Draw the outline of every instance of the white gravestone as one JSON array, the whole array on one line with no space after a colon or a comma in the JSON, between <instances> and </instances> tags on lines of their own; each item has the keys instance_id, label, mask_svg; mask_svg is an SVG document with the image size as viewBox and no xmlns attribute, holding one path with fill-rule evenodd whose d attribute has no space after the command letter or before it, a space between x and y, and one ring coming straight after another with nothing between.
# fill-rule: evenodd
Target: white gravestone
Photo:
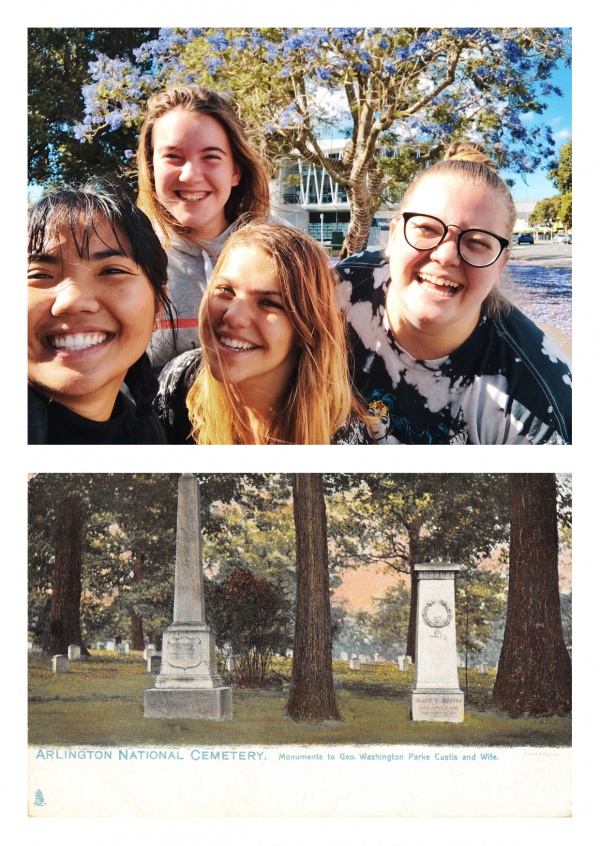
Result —
<instances>
[{"instance_id":1,"label":"white gravestone","mask_svg":"<svg viewBox=\"0 0 600 846\"><path fill-rule=\"evenodd\" d=\"M68 646L68 659L71 661L80 660L81 656L81 648L77 645L72 644Z\"/></svg>"},{"instance_id":2,"label":"white gravestone","mask_svg":"<svg viewBox=\"0 0 600 846\"><path fill-rule=\"evenodd\" d=\"M464 717L464 693L459 689L456 656L456 634L454 578L461 565L454 564L430 563L415 565L418 586L417 609L416 656L414 686L410 696L410 717L415 721L463 722Z\"/></svg>"},{"instance_id":3,"label":"white gravestone","mask_svg":"<svg viewBox=\"0 0 600 846\"><path fill-rule=\"evenodd\" d=\"M360 658L350 658L349 661L349 669L352 670L360 670L361 668L361 663L359 659Z\"/></svg>"},{"instance_id":4,"label":"white gravestone","mask_svg":"<svg viewBox=\"0 0 600 846\"><path fill-rule=\"evenodd\" d=\"M106 643L106 650L109 651L115 651L116 649L116 641L114 640L108 640Z\"/></svg>"},{"instance_id":5,"label":"white gravestone","mask_svg":"<svg viewBox=\"0 0 600 846\"><path fill-rule=\"evenodd\" d=\"M69 670L69 661L67 656L63 655L55 655L52 659L52 672L56 674L57 673L67 673Z\"/></svg>"},{"instance_id":6,"label":"white gravestone","mask_svg":"<svg viewBox=\"0 0 600 846\"><path fill-rule=\"evenodd\" d=\"M163 636L161 669L153 688L143 691L143 717L166 718L189 718L223 720L232 720L232 689L225 686L217 673L214 635L206 624L201 549L200 496L198 481L194 474L184 474L179 478L173 623L165 631Z\"/></svg>"},{"instance_id":7,"label":"white gravestone","mask_svg":"<svg viewBox=\"0 0 600 846\"><path fill-rule=\"evenodd\" d=\"M146 661L151 655L155 654L156 650L156 647L152 644L147 644L144 649L143 652L143 660Z\"/></svg>"}]
</instances>

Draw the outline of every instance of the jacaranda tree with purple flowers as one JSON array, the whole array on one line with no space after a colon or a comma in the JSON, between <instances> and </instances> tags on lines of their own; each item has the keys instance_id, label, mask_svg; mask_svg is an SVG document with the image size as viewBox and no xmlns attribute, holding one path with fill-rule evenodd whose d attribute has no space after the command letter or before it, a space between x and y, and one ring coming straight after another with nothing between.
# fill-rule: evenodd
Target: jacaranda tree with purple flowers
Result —
<instances>
[{"instance_id":1,"label":"jacaranda tree with purple flowers","mask_svg":"<svg viewBox=\"0 0 600 846\"><path fill-rule=\"evenodd\" d=\"M544 112L544 96L561 93L549 81L559 62L570 62L570 32L560 29L308 28L300 29L165 29L134 52L134 59L101 55L90 65L91 82L83 88L85 115L74 131L81 140L93 142L98 133L120 132L140 125L147 96L166 85L195 82L229 93L246 123L254 144L273 159L294 153L324 169L348 192L352 219L341 257L365 247L373 217L385 196L393 200L418 168L439 158L449 141L470 136L483 140L500 167L516 173L531 173L541 165L556 167L552 132L523 117ZM344 130L349 140L340 159L330 158L319 139ZM399 156L391 158L382 154L386 147L399 148Z\"/></svg>"}]
</instances>

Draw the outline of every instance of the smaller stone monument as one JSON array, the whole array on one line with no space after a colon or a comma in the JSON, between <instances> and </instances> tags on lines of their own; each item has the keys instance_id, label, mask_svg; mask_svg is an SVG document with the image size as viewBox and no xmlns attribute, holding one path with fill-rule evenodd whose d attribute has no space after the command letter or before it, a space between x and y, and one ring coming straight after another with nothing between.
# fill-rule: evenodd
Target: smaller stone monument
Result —
<instances>
[{"instance_id":1,"label":"smaller stone monument","mask_svg":"<svg viewBox=\"0 0 600 846\"><path fill-rule=\"evenodd\" d=\"M55 655L52 659L52 671L54 674L61 673L69 673L69 660L67 656L63 655Z\"/></svg>"},{"instance_id":2,"label":"smaller stone monument","mask_svg":"<svg viewBox=\"0 0 600 846\"><path fill-rule=\"evenodd\" d=\"M454 578L461 565L446 563L415 564L418 591L417 602L416 663L413 689L410 695L410 718L415 721L463 722L464 717L464 693L459 689L456 656L456 635Z\"/></svg>"},{"instance_id":3,"label":"smaller stone monument","mask_svg":"<svg viewBox=\"0 0 600 846\"><path fill-rule=\"evenodd\" d=\"M361 663L359 658L350 658L349 661L349 669L352 670L360 670L361 668Z\"/></svg>"},{"instance_id":4,"label":"smaller stone monument","mask_svg":"<svg viewBox=\"0 0 600 846\"><path fill-rule=\"evenodd\" d=\"M155 675L160 673L161 665L161 653L152 653L148 655L147 662L147 672Z\"/></svg>"},{"instance_id":5,"label":"smaller stone monument","mask_svg":"<svg viewBox=\"0 0 600 846\"><path fill-rule=\"evenodd\" d=\"M69 661L80 660L81 656L81 650L79 645L72 644L68 646L68 657Z\"/></svg>"}]
</instances>

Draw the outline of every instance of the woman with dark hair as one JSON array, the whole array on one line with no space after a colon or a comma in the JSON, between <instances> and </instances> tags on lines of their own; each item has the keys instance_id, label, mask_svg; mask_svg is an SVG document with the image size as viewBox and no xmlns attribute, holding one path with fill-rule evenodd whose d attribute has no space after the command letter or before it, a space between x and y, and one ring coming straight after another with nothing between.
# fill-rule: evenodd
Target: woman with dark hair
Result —
<instances>
[{"instance_id":1,"label":"woman with dark hair","mask_svg":"<svg viewBox=\"0 0 600 846\"><path fill-rule=\"evenodd\" d=\"M569 365L555 343L497 291L500 275L507 262L517 212L510 192L481 145L458 141L449 148L445 160L420 172L407 189L392 227L386 253L365 251L342 261L337 268L341 281L341 297L347 315L354 368L354 383L373 415L377 415L378 398L386 394L386 408L394 405L394 417L385 416L389 426L381 442L419 444L566 444L571 442L571 376Z\"/></svg>"},{"instance_id":2,"label":"woman with dark hair","mask_svg":"<svg viewBox=\"0 0 600 846\"><path fill-rule=\"evenodd\" d=\"M172 313L165 289L167 257L146 215L127 198L112 190L88 187L49 194L28 208L28 339L29 443L72 443L101 444L166 443L165 435L151 406L158 386L145 351L157 316ZM125 383L128 395L120 390Z\"/></svg>"},{"instance_id":3,"label":"woman with dark hair","mask_svg":"<svg viewBox=\"0 0 600 846\"><path fill-rule=\"evenodd\" d=\"M168 253L168 291L176 312L175 324L163 319L153 336L149 352L154 366L161 366L176 355L199 346L197 315L201 299L223 246L243 216L244 222L266 219L269 211L269 189L266 163L248 143L243 124L229 101L211 89L195 85L169 88L152 96L148 101L146 118L141 131L138 152L139 193L138 204L151 220ZM175 329L176 347L172 344L172 329Z\"/></svg>"}]
</instances>

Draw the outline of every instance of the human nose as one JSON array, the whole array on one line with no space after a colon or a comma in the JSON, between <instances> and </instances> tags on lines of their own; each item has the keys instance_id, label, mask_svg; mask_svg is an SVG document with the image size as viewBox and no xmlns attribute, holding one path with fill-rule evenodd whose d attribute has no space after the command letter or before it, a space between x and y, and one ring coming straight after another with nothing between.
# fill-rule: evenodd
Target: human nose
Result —
<instances>
[{"instance_id":1,"label":"human nose","mask_svg":"<svg viewBox=\"0 0 600 846\"><path fill-rule=\"evenodd\" d=\"M249 325L251 321L251 309L249 303L240 297L234 297L228 304L223 316L224 322L233 327L244 327Z\"/></svg>"},{"instance_id":2,"label":"human nose","mask_svg":"<svg viewBox=\"0 0 600 846\"><path fill-rule=\"evenodd\" d=\"M458 247L458 239L461 232L453 233L452 233L449 227L448 230L438 245L432 251L430 255L434 260L443 265L459 265L461 258Z\"/></svg>"},{"instance_id":3,"label":"human nose","mask_svg":"<svg viewBox=\"0 0 600 846\"><path fill-rule=\"evenodd\" d=\"M63 280L57 289L53 305L51 311L54 316L58 316L65 313L84 312L96 312L99 308L99 304L94 294L92 286L72 278Z\"/></svg>"},{"instance_id":4,"label":"human nose","mask_svg":"<svg viewBox=\"0 0 600 846\"><path fill-rule=\"evenodd\" d=\"M190 159L187 159L184 163L180 171L179 179L183 182L200 181L203 179L203 170L200 163Z\"/></svg>"}]
</instances>

